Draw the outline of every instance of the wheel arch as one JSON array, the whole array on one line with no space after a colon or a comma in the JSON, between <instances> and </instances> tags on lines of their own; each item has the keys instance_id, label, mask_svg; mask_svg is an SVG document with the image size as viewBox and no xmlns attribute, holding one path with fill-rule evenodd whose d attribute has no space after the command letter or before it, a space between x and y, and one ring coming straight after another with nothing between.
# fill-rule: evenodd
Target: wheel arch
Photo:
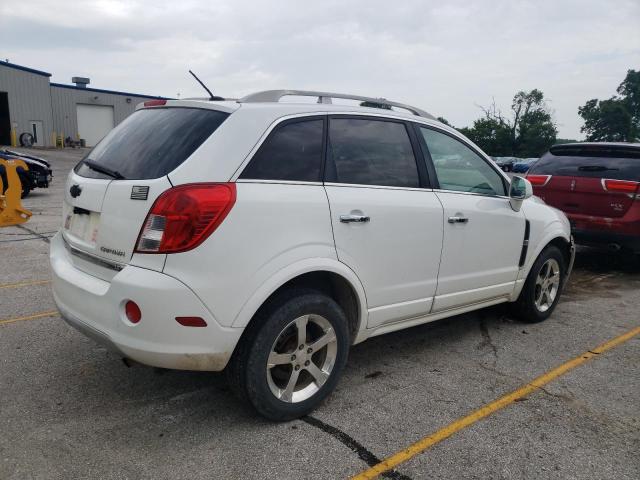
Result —
<instances>
[{"instance_id":1,"label":"wheel arch","mask_svg":"<svg viewBox=\"0 0 640 480\"><path fill-rule=\"evenodd\" d=\"M352 343L360 342L359 334L366 328L368 311L364 289L360 281L353 271L343 264L335 260L327 259L311 259L288 267L278 272L266 283L257 290L245 304L234 321L233 327L246 328L253 320L260 309L271 299L286 289L297 287L312 288L326 294L337 302L344 311L349 323L348 327Z\"/></svg>"},{"instance_id":2,"label":"wheel arch","mask_svg":"<svg viewBox=\"0 0 640 480\"><path fill-rule=\"evenodd\" d=\"M565 260L565 267L570 269L571 265L572 250L571 236L563 230L554 228L548 230L540 241L536 245L534 249L529 250L525 264L520 270L514 290L509 301L514 301L518 298L526 280L536 260L545 248L550 245L557 246L562 253Z\"/></svg>"}]
</instances>

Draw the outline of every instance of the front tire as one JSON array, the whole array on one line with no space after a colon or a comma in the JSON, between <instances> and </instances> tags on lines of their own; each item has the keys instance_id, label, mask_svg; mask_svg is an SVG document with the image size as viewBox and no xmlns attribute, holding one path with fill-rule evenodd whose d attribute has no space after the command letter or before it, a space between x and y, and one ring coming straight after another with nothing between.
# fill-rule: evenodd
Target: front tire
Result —
<instances>
[{"instance_id":1,"label":"front tire","mask_svg":"<svg viewBox=\"0 0 640 480\"><path fill-rule=\"evenodd\" d=\"M239 397L246 400L262 415L270 420L281 421L291 420L306 415L317 407L335 388L347 360L349 345L349 337L346 315L333 299L317 291L309 289L294 289L276 297L258 312L236 350L227 369L229 384Z\"/></svg>"},{"instance_id":2,"label":"front tire","mask_svg":"<svg viewBox=\"0 0 640 480\"><path fill-rule=\"evenodd\" d=\"M540 254L532 266L522 291L513 306L513 313L521 320L528 323L536 323L546 320L553 312L560 298L566 275L566 268L565 259L561 251L555 245L548 245Z\"/></svg>"}]
</instances>

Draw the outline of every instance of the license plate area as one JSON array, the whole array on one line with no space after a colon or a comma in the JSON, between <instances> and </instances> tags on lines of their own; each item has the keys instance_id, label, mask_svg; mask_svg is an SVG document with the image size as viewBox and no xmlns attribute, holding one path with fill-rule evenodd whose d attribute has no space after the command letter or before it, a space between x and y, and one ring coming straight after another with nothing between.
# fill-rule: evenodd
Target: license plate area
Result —
<instances>
[{"instance_id":1,"label":"license plate area","mask_svg":"<svg viewBox=\"0 0 640 480\"><path fill-rule=\"evenodd\" d=\"M89 244L95 244L98 233L100 218L100 213L96 212L92 212L82 209L74 209L74 213L68 214L65 220L65 229L68 233L82 241Z\"/></svg>"}]
</instances>

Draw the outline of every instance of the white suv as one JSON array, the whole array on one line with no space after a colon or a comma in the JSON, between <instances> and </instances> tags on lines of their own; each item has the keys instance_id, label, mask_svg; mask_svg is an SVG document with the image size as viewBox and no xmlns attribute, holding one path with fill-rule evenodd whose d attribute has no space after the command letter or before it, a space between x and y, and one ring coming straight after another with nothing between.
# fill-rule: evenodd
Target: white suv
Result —
<instances>
[{"instance_id":1,"label":"white suv","mask_svg":"<svg viewBox=\"0 0 640 480\"><path fill-rule=\"evenodd\" d=\"M279 421L307 414L334 389L347 360L349 346L374 336L508 301L524 321L542 321L552 313L573 264L574 249L566 216L531 195L531 184L520 176L511 180L469 140L417 108L381 99L319 92L267 91L235 101L184 100L147 102L106 136L68 176L63 209L63 228L51 241L54 298L65 321L129 359L148 365L173 369L227 371L232 387L264 416ZM285 95L318 96L318 104L278 102ZM351 98L375 108L332 104L330 98Z\"/></svg>"}]
</instances>

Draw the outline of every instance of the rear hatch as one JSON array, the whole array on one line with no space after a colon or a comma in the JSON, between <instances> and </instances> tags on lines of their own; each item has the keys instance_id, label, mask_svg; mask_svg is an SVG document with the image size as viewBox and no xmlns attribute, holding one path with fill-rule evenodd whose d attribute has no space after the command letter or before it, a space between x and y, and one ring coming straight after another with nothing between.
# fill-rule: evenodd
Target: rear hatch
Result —
<instances>
[{"instance_id":1,"label":"rear hatch","mask_svg":"<svg viewBox=\"0 0 640 480\"><path fill-rule=\"evenodd\" d=\"M640 180L640 145L628 144L592 144L586 143L559 145L552 147L528 172L527 177L534 187L534 192L547 203L569 214L585 215L594 217L617 218L624 216L636 199Z\"/></svg>"},{"instance_id":2,"label":"rear hatch","mask_svg":"<svg viewBox=\"0 0 640 480\"><path fill-rule=\"evenodd\" d=\"M151 207L158 196L171 187L167 174L183 163L228 117L229 113L211 109L168 107L163 105L138 110L109 133L69 174L63 205L63 237L76 267L86 272L104 279L109 279L127 263L136 263L148 268L163 269L164 255L134 254L137 238Z\"/></svg>"}]
</instances>

